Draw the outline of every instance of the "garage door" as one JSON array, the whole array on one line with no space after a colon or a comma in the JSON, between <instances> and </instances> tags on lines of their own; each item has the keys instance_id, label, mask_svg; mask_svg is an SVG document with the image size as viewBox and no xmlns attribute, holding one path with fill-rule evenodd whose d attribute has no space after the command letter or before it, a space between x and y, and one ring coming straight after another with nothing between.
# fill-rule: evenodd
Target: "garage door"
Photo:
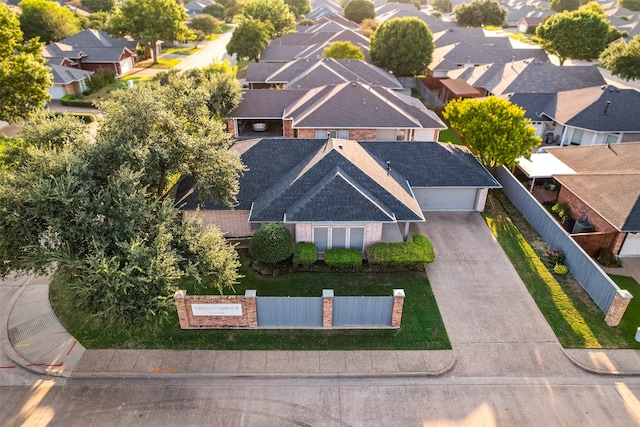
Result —
<instances>
[{"instance_id":1,"label":"garage door","mask_svg":"<svg viewBox=\"0 0 640 427\"><path fill-rule=\"evenodd\" d=\"M65 91L63 87L59 85L55 85L51 87L48 90L51 97L54 100L58 100L62 98L62 97L66 95Z\"/></svg>"},{"instance_id":2,"label":"garage door","mask_svg":"<svg viewBox=\"0 0 640 427\"><path fill-rule=\"evenodd\" d=\"M628 233L618 256L640 256L640 233Z\"/></svg>"},{"instance_id":3,"label":"garage door","mask_svg":"<svg viewBox=\"0 0 640 427\"><path fill-rule=\"evenodd\" d=\"M129 58L127 58L120 63L121 69L121 75L126 73L132 69L133 68L132 59L130 56Z\"/></svg>"},{"instance_id":4,"label":"garage door","mask_svg":"<svg viewBox=\"0 0 640 427\"><path fill-rule=\"evenodd\" d=\"M423 211L473 211L475 207L477 193L478 189L474 188L415 188L414 186L413 191L420 206Z\"/></svg>"}]
</instances>

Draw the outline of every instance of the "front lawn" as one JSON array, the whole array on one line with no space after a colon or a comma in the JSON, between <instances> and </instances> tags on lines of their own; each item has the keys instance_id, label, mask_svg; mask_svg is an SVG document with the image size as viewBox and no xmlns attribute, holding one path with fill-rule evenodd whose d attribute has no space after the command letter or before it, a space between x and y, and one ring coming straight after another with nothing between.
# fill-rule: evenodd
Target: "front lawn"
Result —
<instances>
[{"instance_id":1,"label":"front lawn","mask_svg":"<svg viewBox=\"0 0 640 427\"><path fill-rule=\"evenodd\" d=\"M483 215L492 232L509 258L543 314L561 343L566 348L640 348L640 344L634 341L634 334L640 320L638 314L633 312L640 310L640 302L636 302L637 306L629 306L620 326L610 328L604 321L605 315L594 303L583 288L570 276L560 276L553 273L551 266L543 262L546 244L511 203L503 192L492 190L487 200L487 204ZM640 295L640 285L626 281L620 288L626 288L633 294ZM616 281L622 279L613 277Z\"/></svg>"},{"instance_id":2,"label":"front lawn","mask_svg":"<svg viewBox=\"0 0 640 427\"><path fill-rule=\"evenodd\" d=\"M453 130L449 128L448 129L442 130L439 132L438 141L441 142L445 142L457 145L464 145Z\"/></svg>"},{"instance_id":3,"label":"front lawn","mask_svg":"<svg viewBox=\"0 0 640 427\"><path fill-rule=\"evenodd\" d=\"M196 47L179 47L175 46L173 47L163 47L162 50L162 54L167 54L182 55L186 56L191 55L195 53L200 49Z\"/></svg>"},{"instance_id":4,"label":"front lawn","mask_svg":"<svg viewBox=\"0 0 640 427\"><path fill-rule=\"evenodd\" d=\"M140 68L163 69L170 69L176 66L176 65L182 61L178 59L169 59L159 58L157 64L153 64L153 62L151 59L143 61L138 62L135 64L135 68Z\"/></svg>"},{"instance_id":5,"label":"front lawn","mask_svg":"<svg viewBox=\"0 0 640 427\"><path fill-rule=\"evenodd\" d=\"M61 321L72 335L87 348L118 348L240 350L343 350L369 349L373 350L394 349L450 349L450 344L434 297L427 278L424 272L380 273L296 273L274 277L259 276L249 269L243 267L241 273L245 276L235 288L237 294L243 295L246 289L256 289L258 296L322 296L322 289L333 289L336 296L346 295L392 295L392 289L403 288L406 295L403 311L402 326L399 330L302 330L298 329L278 330L271 329L251 330L180 330L175 312L161 327L140 327L128 328L116 325L109 326L74 308L71 304L73 297L68 288L57 277L50 286L50 298L55 311Z\"/></svg>"}]
</instances>

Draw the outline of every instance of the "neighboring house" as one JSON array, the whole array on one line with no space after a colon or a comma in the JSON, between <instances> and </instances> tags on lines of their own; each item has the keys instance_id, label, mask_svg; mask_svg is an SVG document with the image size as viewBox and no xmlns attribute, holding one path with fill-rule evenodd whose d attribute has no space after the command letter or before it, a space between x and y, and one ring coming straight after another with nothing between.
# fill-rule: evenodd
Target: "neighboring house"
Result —
<instances>
[{"instance_id":1,"label":"neighboring house","mask_svg":"<svg viewBox=\"0 0 640 427\"><path fill-rule=\"evenodd\" d=\"M520 33L535 33L536 28L546 19L546 16L538 16L534 17L530 16L526 16L521 18L517 22L517 28Z\"/></svg>"},{"instance_id":2,"label":"neighboring house","mask_svg":"<svg viewBox=\"0 0 640 427\"><path fill-rule=\"evenodd\" d=\"M565 145L590 145L613 144L623 142L640 141L640 122L638 112L640 108L640 92L634 89L621 89L610 85L552 93L515 93L501 96L522 107L526 112L525 117L530 118L544 142Z\"/></svg>"},{"instance_id":3,"label":"neighboring house","mask_svg":"<svg viewBox=\"0 0 640 427\"><path fill-rule=\"evenodd\" d=\"M58 100L67 95L71 95L80 96L87 88L87 80L94 72L57 65L48 64L53 75L53 85L49 89L49 93L53 100Z\"/></svg>"},{"instance_id":4,"label":"neighboring house","mask_svg":"<svg viewBox=\"0 0 640 427\"><path fill-rule=\"evenodd\" d=\"M556 13L552 10L540 10L533 6L527 5L523 5L516 8L507 8L506 22L508 27L518 27L518 31L524 32L520 30L520 22L523 18L530 19L539 18L542 20L547 17Z\"/></svg>"},{"instance_id":5,"label":"neighboring house","mask_svg":"<svg viewBox=\"0 0 640 427\"><path fill-rule=\"evenodd\" d=\"M444 31L450 28L457 28L461 27L458 23L450 21L444 21L437 17L428 14L422 11L417 10L413 4L393 3L388 3L377 8L377 14L376 19L379 23L383 23L391 19L398 18L415 17L425 22L432 33L436 33Z\"/></svg>"},{"instance_id":6,"label":"neighboring house","mask_svg":"<svg viewBox=\"0 0 640 427\"><path fill-rule=\"evenodd\" d=\"M317 21L322 18L329 17L339 17L341 14L343 9L342 5L338 2L333 0L310 0L311 12L305 16L307 18L312 19Z\"/></svg>"},{"instance_id":7,"label":"neighboring house","mask_svg":"<svg viewBox=\"0 0 640 427\"><path fill-rule=\"evenodd\" d=\"M334 137L364 141L380 140L417 141L429 141L438 140L439 131L447 127L433 111L429 110L417 99L380 86L372 86L357 82L352 82L335 85L328 85L309 90L246 90L239 106L229 113L227 122L230 133L237 138L256 138L252 126L256 123L265 123L270 131L269 135L288 138L317 138L324 139Z\"/></svg>"},{"instance_id":8,"label":"neighboring house","mask_svg":"<svg viewBox=\"0 0 640 427\"><path fill-rule=\"evenodd\" d=\"M43 49L43 54L49 65L57 65L91 71L105 68L114 70L118 76L125 74L133 68L138 42L124 39L113 39L104 31L85 29L74 35L57 42L46 45Z\"/></svg>"},{"instance_id":9,"label":"neighboring house","mask_svg":"<svg viewBox=\"0 0 640 427\"><path fill-rule=\"evenodd\" d=\"M346 41L350 42L360 49L363 53L367 62L370 62L369 49L369 40L359 32L347 29L336 32L302 33L288 34L273 40L262 51L260 57L260 62L287 62L299 59L315 59L323 57L324 49L328 47L331 43L339 41Z\"/></svg>"},{"instance_id":10,"label":"neighboring house","mask_svg":"<svg viewBox=\"0 0 640 427\"><path fill-rule=\"evenodd\" d=\"M449 78L463 80L481 92L483 96L494 95L498 96L507 93L551 93L607 85L605 81L597 67L591 65L579 66L557 66L550 62L523 60L509 63L489 64L483 66L468 68L463 68L451 71L447 74Z\"/></svg>"},{"instance_id":11,"label":"neighboring house","mask_svg":"<svg viewBox=\"0 0 640 427\"><path fill-rule=\"evenodd\" d=\"M285 63L249 63L245 79L250 89L271 89L275 88L290 89L309 89L330 84L338 84L346 82L357 81L368 84L382 86L395 90L401 90L402 86L394 76L385 70L360 60L353 60L324 58L322 59L301 59Z\"/></svg>"},{"instance_id":12,"label":"neighboring house","mask_svg":"<svg viewBox=\"0 0 640 427\"><path fill-rule=\"evenodd\" d=\"M584 214L594 230L580 233L580 229L575 230L574 238L591 256L597 256L600 248L610 248L614 254L621 256L640 256L640 166L640 143L625 143L608 146L567 147L557 147L545 148L545 153L533 154L531 161L521 159L518 166L528 177L553 178L560 188L556 200L570 205L572 219L578 221Z\"/></svg>"},{"instance_id":13,"label":"neighboring house","mask_svg":"<svg viewBox=\"0 0 640 427\"><path fill-rule=\"evenodd\" d=\"M312 33L319 32L337 32L346 29L350 29L356 31L360 30L360 25L352 21L347 19L341 15L334 16L324 16L315 20L315 25L307 27L302 27L303 31L300 32L308 32Z\"/></svg>"},{"instance_id":14,"label":"neighboring house","mask_svg":"<svg viewBox=\"0 0 640 427\"><path fill-rule=\"evenodd\" d=\"M410 143L406 142L359 142L332 138L328 140L270 139L240 141L232 146L240 155L248 169L240 179L236 207L231 210L211 200L200 206L189 182L182 182L178 189L177 202L185 213L199 217L205 225L214 224L221 228L228 238L248 237L264 223L281 222L292 231L296 241L315 242L320 253L329 248L354 248L362 251L369 245L383 240L383 236L397 236L397 240L407 239L410 222L424 222L423 211L483 211L488 188L496 188L501 186L465 147L433 142Z\"/></svg>"},{"instance_id":15,"label":"neighboring house","mask_svg":"<svg viewBox=\"0 0 640 427\"><path fill-rule=\"evenodd\" d=\"M211 4L215 4L213 0L199 0L193 1L188 3L184 5L186 11L190 18L192 18L197 15L203 13L202 10L207 6Z\"/></svg>"}]
</instances>

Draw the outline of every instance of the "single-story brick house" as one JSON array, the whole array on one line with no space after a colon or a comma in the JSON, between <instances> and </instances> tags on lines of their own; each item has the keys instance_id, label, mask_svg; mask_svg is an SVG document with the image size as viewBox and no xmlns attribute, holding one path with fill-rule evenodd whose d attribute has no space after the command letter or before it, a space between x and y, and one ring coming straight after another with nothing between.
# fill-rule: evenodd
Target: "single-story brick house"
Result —
<instances>
[{"instance_id":1,"label":"single-story brick house","mask_svg":"<svg viewBox=\"0 0 640 427\"><path fill-rule=\"evenodd\" d=\"M94 72L79 69L49 64L53 78L53 84L49 89L49 93L53 100L58 100L67 95L71 95L80 96L87 88L87 80Z\"/></svg>"},{"instance_id":2,"label":"single-story brick house","mask_svg":"<svg viewBox=\"0 0 640 427\"><path fill-rule=\"evenodd\" d=\"M205 225L215 224L230 238L248 237L264 223L279 222L288 227L298 241L313 241L319 249L348 247L363 250L366 246L383 240L383 236L397 236L397 240L406 239L410 223L425 221L422 211L483 211L489 188L496 188L501 186L466 148L437 142L360 142L338 139L279 139L246 140L237 142L230 148L238 151L248 170L240 179L240 188L235 209L231 210L216 201L199 202L187 179L179 184L177 202L185 214L199 217Z\"/></svg>"}]
</instances>

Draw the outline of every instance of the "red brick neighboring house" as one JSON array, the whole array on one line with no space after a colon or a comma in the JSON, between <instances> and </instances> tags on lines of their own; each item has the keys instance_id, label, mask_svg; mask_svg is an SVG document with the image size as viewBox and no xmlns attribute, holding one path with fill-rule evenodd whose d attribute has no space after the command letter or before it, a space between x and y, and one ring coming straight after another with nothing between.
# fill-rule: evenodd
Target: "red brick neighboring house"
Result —
<instances>
[{"instance_id":1,"label":"red brick neighboring house","mask_svg":"<svg viewBox=\"0 0 640 427\"><path fill-rule=\"evenodd\" d=\"M118 76L123 75L134 67L136 50L138 45L137 41L111 38L107 33L98 30L86 29L74 35L57 42L49 44L43 48L43 54L49 65L57 65L90 71L94 71L105 68L114 70Z\"/></svg>"},{"instance_id":2,"label":"red brick neighboring house","mask_svg":"<svg viewBox=\"0 0 640 427\"><path fill-rule=\"evenodd\" d=\"M53 75L53 85L48 89L52 99L56 100L60 99L66 95L72 95L79 96L87 89L87 85L86 81L94 72L57 65L48 64Z\"/></svg>"}]
</instances>

